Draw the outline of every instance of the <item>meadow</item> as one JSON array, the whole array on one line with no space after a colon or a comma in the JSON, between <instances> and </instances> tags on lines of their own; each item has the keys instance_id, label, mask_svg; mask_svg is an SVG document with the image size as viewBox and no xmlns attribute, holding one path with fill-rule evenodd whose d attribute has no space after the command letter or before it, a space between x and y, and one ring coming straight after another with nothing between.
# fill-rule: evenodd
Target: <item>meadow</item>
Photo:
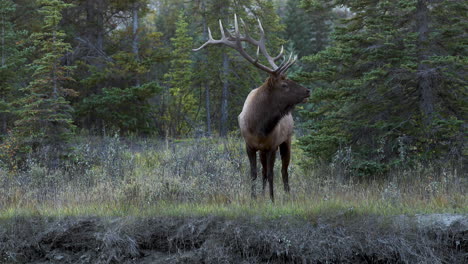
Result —
<instances>
[{"instance_id":1,"label":"meadow","mask_svg":"<svg viewBox=\"0 0 468 264\"><path fill-rule=\"evenodd\" d=\"M276 163L275 174L276 203L272 203L266 194L253 201L250 197L249 168L242 140L237 137L164 141L151 139L111 137L82 137L75 139L71 153L64 162L58 164L50 157L48 148L28 157L26 164L29 169L21 171L0 171L0 263L457 263L464 262L468 245L466 234L468 206L467 177L455 168L447 170L422 165L409 170L395 170L385 177L361 178L351 177L342 158L328 166L304 167L307 162L298 147L294 145L290 173L291 195L284 194L280 177L280 162ZM261 194L261 179L257 179L257 192Z\"/></svg>"},{"instance_id":2,"label":"meadow","mask_svg":"<svg viewBox=\"0 0 468 264\"><path fill-rule=\"evenodd\" d=\"M273 205L266 195L261 195L261 178L257 178L257 191L259 198L254 201L250 198L250 188L249 167L242 140L234 136L225 139L209 138L177 140L170 141L136 138L113 137L79 137L73 144L72 153L66 161L52 169L41 165L49 162L47 148L27 159L28 170L14 172L0 171L0 216L5 217L23 215L62 216L84 216L88 215L105 216L198 216L214 215L230 217L259 216L267 218L277 218L283 216L295 216L308 219L325 215L408 215L438 213L468 214L468 180L465 173L456 168L442 169L423 164L410 169L392 171L389 175L366 178L351 177L343 164L338 161L326 166L305 167L300 165L307 163L299 148L294 144L290 173L291 195L284 194L280 174L279 158L275 165L275 193L278 201Z\"/></svg>"}]
</instances>

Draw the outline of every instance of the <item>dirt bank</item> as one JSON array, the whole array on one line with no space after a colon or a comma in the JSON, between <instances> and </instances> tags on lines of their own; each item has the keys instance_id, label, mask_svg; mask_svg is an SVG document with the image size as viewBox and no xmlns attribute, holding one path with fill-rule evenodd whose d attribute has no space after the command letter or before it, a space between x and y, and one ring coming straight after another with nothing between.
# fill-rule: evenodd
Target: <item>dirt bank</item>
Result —
<instances>
[{"instance_id":1,"label":"dirt bank","mask_svg":"<svg viewBox=\"0 0 468 264\"><path fill-rule=\"evenodd\" d=\"M409 217L339 216L308 220L286 218L271 220L259 219L228 219L217 217L180 218L175 217L139 218L95 218L91 217L54 219L48 218L20 218L1 220L0 227L0 263L7 263L468 263L468 215L431 215Z\"/></svg>"}]
</instances>

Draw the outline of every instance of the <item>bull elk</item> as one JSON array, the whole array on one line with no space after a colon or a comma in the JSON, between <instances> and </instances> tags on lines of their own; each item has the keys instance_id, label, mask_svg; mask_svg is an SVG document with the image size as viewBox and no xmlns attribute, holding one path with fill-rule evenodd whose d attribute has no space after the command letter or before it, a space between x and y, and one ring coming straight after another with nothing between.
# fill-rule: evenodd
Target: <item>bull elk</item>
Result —
<instances>
[{"instance_id":1,"label":"bull elk","mask_svg":"<svg viewBox=\"0 0 468 264\"><path fill-rule=\"evenodd\" d=\"M265 32L259 19L258 23L260 31L260 39L256 40L249 36L248 29L243 20L241 20L245 33L240 33L236 14L234 16L234 24L235 30L233 35L224 29L220 19L219 23L221 34L221 40L214 40L208 27L208 41L194 51L200 50L210 45L225 45L238 51L240 55L256 67L269 74L267 80L259 87L251 91L246 99L241 113L238 118L241 133L246 143L246 149L250 164L251 184L251 195L255 200L255 181L257 177L257 151L260 151L260 160L262 165L263 187L263 194L268 180L271 199L274 203L273 175L276 153L279 146L282 163L282 176L285 192L289 194L288 171L291 154L291 139L293 131L293 118L291 113L296 105L307 100L311 91L286 78L286 72L295 62L297 58L291 55L278 66L276 62L283 57L283 46L278 56L274 57L270 56L265 46ZM248 54L243 47L243 42L256 46L257 50L255 58ZM265 57L270 67L259 62L260 53Z\"/></svg>"}]
</instances>

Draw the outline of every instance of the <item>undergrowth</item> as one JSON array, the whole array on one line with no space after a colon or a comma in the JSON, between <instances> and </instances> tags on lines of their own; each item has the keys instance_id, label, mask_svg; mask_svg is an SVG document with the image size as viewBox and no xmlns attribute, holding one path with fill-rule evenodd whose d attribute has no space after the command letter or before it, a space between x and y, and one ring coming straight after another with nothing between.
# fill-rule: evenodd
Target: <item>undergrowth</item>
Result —
<instances>
[{"instance_id":1,"label":"undergrowth","mask_svg":"<svg viewBox=\"0 0 468 264\"><path fill-rule=\"evenodd\" d=\"M434 213L468 213L468 195L463 190L468 189L468 180L460 170L434 168L428 165L405 170L394 171L384 178L379 177L357 181L352 177L346 177L334 166L324 166L306 169L297 165L305 159L298 148L293 147L292 163L289 169L292 192L289 196L283 192L280 177L280 162L276 162L275 173L275 194L278 202L273 205L265 195L254 201L250 198L249 166L242 141L234 136L224 139L198 139L169 142L148 139L100 138L77 138L71 156L63 163L53 169L41 165L47 158L46 151L31 155L27 161L27 170L14 172L0 171L0 217L6 218L20 215L31 216L75 216L86 215L109 216L193 216L216 215L230 217L259 216L269 218L288 216L311 218L326 215L340 215L347 216L371 214L376 215L388 215ZM257 192L261 193L261 179L257 179Z\"/></svg>"}]
</instances>

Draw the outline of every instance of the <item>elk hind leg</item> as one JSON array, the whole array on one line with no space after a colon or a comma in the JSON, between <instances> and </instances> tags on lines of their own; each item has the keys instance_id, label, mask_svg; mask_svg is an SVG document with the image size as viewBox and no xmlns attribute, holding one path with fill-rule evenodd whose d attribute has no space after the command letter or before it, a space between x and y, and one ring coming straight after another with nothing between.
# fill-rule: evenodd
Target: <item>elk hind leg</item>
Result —
<instances>
[{"instance_id":1,"label":"elk hind leg","mask_svg":"<svg viewBox=\"0 0 468 264\"><path fill-rule=\"evenodd\" d=\"M288 167L290 162L291 154L291 142L288 140L280 145L280 152L282 163L282 171L281 169L282 174L282 178L285 192L289 194L290 189L289 184Z\"/></svg>"},{"instance_id":2,"label":"elk hind leg","mask_svg":"<svg viewBox=\"0 0 468 264\"><path fill-rule=\"evenodd\" d=\"M256 198L255 187L255 181L257 177L257 166L256 162L257 162L256 154L256 150L253 149L248 146L246 146L246 149L250 164L250 168L251 184L251 196L254 200Z\"/></svg>"}]
</instances>

